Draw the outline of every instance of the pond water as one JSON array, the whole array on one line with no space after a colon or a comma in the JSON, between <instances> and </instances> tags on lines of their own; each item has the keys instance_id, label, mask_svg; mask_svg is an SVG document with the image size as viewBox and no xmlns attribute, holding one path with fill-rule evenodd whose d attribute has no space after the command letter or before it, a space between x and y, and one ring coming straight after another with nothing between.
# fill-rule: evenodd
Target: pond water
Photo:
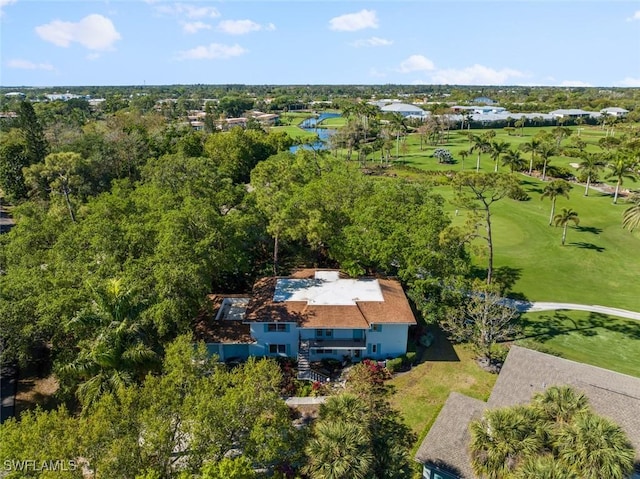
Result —
<instances>
[{"instance_id":1,"label":"pond water","mask_svg":"<svg viewBox=\"0 0 640 479\"><path fill-rule=\"evenodd\" d=\"M335 131L335 130L321 127L321 122L328 118L334 118L342 116L338 113L322 113L316 117L309 118L304 121L298 126L304 130L318 135L320 141L317 142L310 146L308 145L303 146L304 148L311 149L326 149L327 147L326 142ZM294 152L301 146L295 145L290 148L290 152Z\"/></svg>"}]
</instances>

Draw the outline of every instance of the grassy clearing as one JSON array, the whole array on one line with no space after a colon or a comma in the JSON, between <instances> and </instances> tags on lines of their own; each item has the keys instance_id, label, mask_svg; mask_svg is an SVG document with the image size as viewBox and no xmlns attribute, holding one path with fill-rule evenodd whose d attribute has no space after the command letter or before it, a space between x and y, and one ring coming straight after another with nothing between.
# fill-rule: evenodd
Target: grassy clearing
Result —
<instances>
[{"instance_id":1,"label":"grassy clearing","mask_svg":"<svg viewBox=\"0 0 640 479\"><path fill-rule=\"evenodd\" d=\"M640 231L630 232L621 226L623 212L629 206L622 200L614 206L610 195L591 188L588 198L584 196L584 185L574 184L569 199L561 197L556 200L556 213L563 208L571 208L579 214L580 226L569 226L566 246L561 245L561 228L548 226L552 203L548 199L540 200L546 183L534 177L520 174L521 184L530 196L530 200L521 202L505 199L494 205L493 212L495 267L502 268L514 293L533 301L555 301L602 305L640 311L640 284L636 278L640 267ZM420 177L420 171L461 171L462 162L452 165L438 164L436 159L429 157L435 147L427 147L421 152L418 135L412 135L407 140L410 149L400 159L405 165L393 170L399 177ZM468 139L459 132L452 132L447 146L459 161L458 151L468 148ZM604 137L604 132L597 127L583 127L582 138L590 137L590 147L596 148L597 139ZM510 136L499 130L496 138L508 141L528 141L535 132L525 128L524 136ZM462 224L467 213L461 210L454 216L455 206L448 202L446 208L451 212L455 222ZM450 201L453 197L453 190L447 185L435 187L436 191ZM493 171L493 163L485 153L481 159L481 171ZM465 170L475 170L475 153L465 160ZM575 158L559 157L551 160L557 164L575 162ZM486 257L477 256L473 259L478 267L486 268ZM638 183L628 183L632 187L640 187Z\"/></svg>"},{"instance_id":2,"label":"grassy clearing","mask_svg":"<svg viewBox=\"0 0 640 479\"><path fill-rule=\"evenodd\" d=\"M397 376L390 382L397 392L392 399L392 405L400 411L406 422L418 436L418 444L422 441L452 390L482 400L487 400L497 377L481 369L474 359L474 354L467 345L452 345L442 333L438 333L432 346L426 350L421 363L410 370Z\"/></svg>"},{"instance_id":3,"label":"grassy clearing","mask_svg":"<svg viewBox=\"0 0 640 479\"><path fill-rule=\"evenodd\" d=\"M278 126L270 127L269 131L276 132L280 132L284 131L291 137L295 140L299 139L310 138L315 136L315 134L304 130L297 126L289 125L287 126Z\"/></svg>"},{"instance_id":4,"label":"grassy clearing","mask_svg":"<svg viewBox=\"0 0 640 479\"><path fill-rule=\"evenodd\" d=\"M468 150L472 145L469 140L467 130L450 130L446 143L435 146L429 145L423 142L422 151L420 147L420 136L416 133L410 134L405 140L406 148L404 153L401 152L398 162L404 165L421 169L442 171L451 170L474 170L476 166L477 153L471 153L464 161L460 155L461 150ZM552 131L554 127L532 127L525 128L522 135L518 133L510 135L502 129L495 129L496 135L494 139L510 143L510 148L517 149L520 144L530 141L539 131ZM606 136L606 131L597 126L582 125L580 132L580 138L586 142L585 152L600 152L604 151L598 146L598 141ZM549 165L567 168L571 171L577 173L577 169L572 164L579 163L581 159L560 155L549 158ZM451 151L456 163L449 165L440 165L431 155L436 148L445 148ZM489 154L481 154L480 171L494 171L494 164ZM624 180L623 188L640 189L640 181ZM570 144L572 139L578 137L577 127L568 127L574 132L571 136L563 140L561 145L566 146ZM608 173L605 169L602 173L602 179L609 184L615 185L615 179L604 180ZM490 129L470 130L473 135L480 135ZM531 153L523 153L522 155L528 162ZM375 160L380 154L372 154L371 159ZM499 163L499 170L504 171L504 167Z\"/></svg>"},{"instance_id":5,"label":"grassy clearing","mask_svg":"<svg viewBox=\"0 0 640 479\"><path fill-rule=\"evenodd\" d=\"M533 347L568 359L601 367L634 376L640 377L640 321L617 318L598 313L592 313L581 311L555 311L553 312L530 313L522 316L523 334L526 339L519 341L524 347Z\"/></svg>"}]
</instances>

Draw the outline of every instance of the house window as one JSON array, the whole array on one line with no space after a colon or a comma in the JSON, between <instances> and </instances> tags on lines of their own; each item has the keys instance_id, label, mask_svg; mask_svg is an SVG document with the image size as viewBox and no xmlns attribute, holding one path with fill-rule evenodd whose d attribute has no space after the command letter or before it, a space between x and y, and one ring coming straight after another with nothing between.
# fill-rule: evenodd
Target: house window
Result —
<instances>
[{"instance_id":1,"label":"house window","mask_svg":"<svg viewBox=\"0 0 640 479\"><path fill-rule=\"evenodd\" d=\"M328 337L332 337L333 335L333 330L329 329L325 330L325 336Z\"/></svg>"},{"instance_id":2,"label":"house window","mask_svg":"<svg viewBox=\"0 0 640 479\"><path fill-rule=\"evenodd\" d=\"M315 350L316 354L332 354L335 352L331 349L317 349Z\"/></svg>"},{"instance_id":3,"label":"house window","mask_svg":"<svg viewBox=\"0 0 640 479\"><path fill-rule=\"evenodd\" d=\"M269 350L270 354L286 354L286 345L284 344L270 344L269 346Z\"/></svg>"},{"instance_id":4,"label":"house window","mask_svg":"<svg viewBox=\"0 0 640 479\"><path fill-rule=\"evenodd\" d=\"M333 330L331 329L316 329L316 337L320 338L321 337L331 337L333 336Z\"/></svg>"},{"instance_id":5,"label":"house window","mask_svg":"<svg viewBox=\"0 0 640 479\"><path fill-rule=\"evenodd\" d=\"M377 353L377 344L372 344L372 353Z\"/></svg>"},{"instance_id":6,"label":"house window","mask_svg":"<svg viewBox=\"0 0 640 479\"><path fill-rule=\"evenodd\" d=\"M267 331L270 332L286 332L287 330L287 326L286 324L278 323L271 323L267 325Z\"/></svg>"}]
</instances>

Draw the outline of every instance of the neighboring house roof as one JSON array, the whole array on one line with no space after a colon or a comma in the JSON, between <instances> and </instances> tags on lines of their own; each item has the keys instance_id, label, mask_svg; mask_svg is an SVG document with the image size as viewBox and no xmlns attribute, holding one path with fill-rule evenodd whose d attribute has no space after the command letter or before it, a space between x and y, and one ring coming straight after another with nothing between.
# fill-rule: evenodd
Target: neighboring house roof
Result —
<instances>
[{"instance_id":1,"label":"neighboring house roof","mask_svg":"<svg viewBox=\"0 0 640 479\"><path fill-rule=\"evenodd\" d=\"M480 419L487 405L484 401L477 400L453 391L449 396L443 408L422 443L414 459L423 464L429 464L453 473L462 478L474 478L473 471L468 456L468 450L470 439L469 425L471 421Z\"/></svg>"},{"instance_id":2,"label":"neighboring house roof","mask_svg":"<svg viewBox=\"0 0 640 479\"><path fill-rule=\"evenodd\" d=\"M483 410L530 403L534 394L555 385L569 385L585 394L595 412L614 421L623 428L636 451L636 463L640 464L640 384L639 378L568 360L516 346L512 346L487 403L482 403L455 393L451 394L415 456L417 461L437 465L447 465L449 470L456 473L462 478L473 478L468 455L469 423ZM464 412L465 407L470 411Z\"/></svg>"},{"instance_id":3,"label":"neighboring house roof","mask_svg":"<svg viewBox=\"0 0 640 479\"><path fill-rule=\"evenodd\" d=\"M370 278L349 279L333 270L299 270L289 277L274 277L264 278L256 282L246 312L246 319L250 321L267 322L296 322L300 327L349 328L367 328L372 324L392 323L403 324L416 324L415 318L400 283L394 280Z\"/></svg>"}]
</instances>

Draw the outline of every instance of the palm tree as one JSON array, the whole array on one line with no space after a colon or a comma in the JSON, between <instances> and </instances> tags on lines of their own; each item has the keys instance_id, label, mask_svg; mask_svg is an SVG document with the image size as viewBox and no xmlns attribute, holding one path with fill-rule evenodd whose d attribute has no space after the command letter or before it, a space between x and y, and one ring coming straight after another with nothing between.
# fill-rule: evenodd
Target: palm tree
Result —
<instances>
[{"instance_id":1,"label":"palm tree","mask_svg":"<svg viewBox=\"0 0 640 479\"><path fill-rule=\"evenodd\" d=\"M461 166L464 171L464 162L467 156L469 156L470 152L467 150L463 150L459 152L459 154L461 158Z\"/></svg>"},{"instance_id":2,"label":"palm tree","mask_svg":"<svg viewBox=\"0 0 640 479\"><path fill-rule=\"evenodd\" d=\"M520 145L520 148L525 152L531 152L531 157L529 165L529 175L532 175L533 166L535 155L542 141L534 136L529 142L526 142Z\"/></svg>"},{"instance_id":3,"label":"palm tree","mask_svg":"<svg viewBox=\"0 0 640 479\"><path fill-rule=\"evenodd\" d=\"M541 393L537 393L534 397L532 402L533 406L537 408L545 419L560 424L566 424L572 421L575 416L589 411L589 406L587 397L569 386L552 386Z\"/></svg>"},{"instance_id":4,"label":"palm tree","mask_svg":"<svg viewBox=\"0 0 640 479\"><path fill-rule=\"evenodd\" d=\"M592 153L585 155L579 165L578 169L587 175L585 190L584 196L588 196L590 184L592 180L597 178L599 172L605 167L605 162L601 155Z\"/></svg>"},{"instance_id":5,"label":"palm tree","mask_svg":"<svg viewBox=\"0 0 640 479\"><path fill-rule=\"evenodd\" d=\"M399 150L400 136L406 134L407 130L406 118L398 113L394 113L391 118L389 122L391 129L395 132L396 136L396 158L399 158Z\"/></svg>"},{"instance_id":6,"label":"palm tree","mask_svg":"<svg viewBox=\"0 0 640 479\"><path fill-rule=\"evenodd\" d=\"M552 226L555 210L556 200L558 196L563 196L569 199L569 193L571 189L571 185L567 181L563 180L554 180L545 186L545 187L541 196L541 200L547 197L552 201L551 210L549 221L549 226Z\"/></svg>"},{"instance_id":7,"label":"palm tree","mask_svg":"<svg viewBox=\"0 0 640 479\"><path fill-rule=\"evenodd\" d=\"M494 162L494 172L498 172L498 161L501 155L507 152L511 144L503 141L493 141L490 145L490 155Z\"/></svg>"},{"instance_id":8,"label":"palm tree","mask_svg":"<svg viewBox=\"0 0 640 479\"><path fill-rule=\"evenodd\" d=\"M482 153L486 153L490 151L491 145L490 141L483 135L471 135L470 137L472 145L469 152L477 152L477 157L476 172L479 172L480 166L480 157Z\"/></svg>"},{"instance_id":9,"label":"palm tree","mask_svg":"<svg viewBox=\"0 0 640 479\"><path fill-rule=\"evenodd\" d=\"M623 179L626 178L635 181L637 177L635 170L634 170L632 162L622 157L618 157L614 162L609 165L610 169L610 174L607 178L617 180L613 203L613 204L617 204L620 186L623 184Z\"/></svg>"},{"instance_id":10,"label":"palm tree","mask_svg":"<svg viewBox=\"0 0 640 479\"><path fill-rule=\"evenodd\" d=\"M535 409L520 406L498 409L485 412L484 416L481 420L470 423L471 441L470 448L473 471L479 476L491 479L499 479L508 477L525 459L539 452L543 446L543 436L536 433L540 419Z\"/></svg>"},{"instance_id":11,"label":"palm tree","mask_svg":"<svg viewBox=\"0 0 640 479\"><path fill-rule=\"evenodd\" d=\"M565 246L567 228L569 222L573 222L576 226L580 224L579 223L578 213L569 208L563 208L561 212L554 217L555 226L563 226L562 245Z\"/></svg>"},{"instance_id":12,"label":"palm tree","mask_svg":"<svg viewBox=\"0 0 640 479\"><path fill-rule=\"evenodd\" d=\"M634 231L632 230L640 225L640 193L636 193L631 196L630 200L633 205L627 208L623 214L623 227L629 229L629 231Z\"/></svg>"},{"instance_id":13,"label":"palm tree","mask_svg":"<svg viewBox=\"0 0 640 479\"><path fill-rule=\"evenodd\" d=\"M143 379L147 374L159 366L159 356L152 346L151 340L137 321L141 309L132 302L133 296L132 290L125 290L121 280L113 279L108 281L104 289L96 292L95 310L82 312L70 322L78 332L84 330L93 337L81 342L79 354L75 360L61 368L61 372L80 382L75 393L84 405L91 404L107 392L114 392L120 387L132 384Z\"/></svg>"},{"instance_id":14,"label":"palm tree","mask_svg":"<svg viewBox=\"0 0 640 479\"><path fill-rule=\"evenodd\" d=\"M557 451L558 458L567 465L568 469L582 479L597 479L606 477L608 479L624 479L630 476L634 467L635 452L625 433L618 425L603 417L590 413L576 415L573 422L559 430L555 438L555 447Z\"/></svg>"},{"instance_id":15,"label":"palm tree","mask_svg":"<svg viewBox=\"0 0 640 479\"><path fill-rule=\"evenodd\" d=\"M525 168L525 160L522 158L519 150L511 149L505 153L502 158L502 162L503 166L509 166L511 173Z\"/></svg>"},{"instance_id":16,"label":"palm tree","mask_svg":"<svg viewBox=\"0 0 640 479\"><path fill-rule=\"evenodd\" d=\"M553 144L546 142L542 142L539 147L537 151L540 155L543 160L543 167L542 180L545 181L546 179L546 170L549 160L549 158L557 153L557 149Z\"/></svg>"},{"instance_id":17,"label":"palm tree","mask_svg":"<svg viewBox=\"0 0 640 479\"><path fill-rule=\"evenodd\" d=\"M542 456L534 456L526 459L514 474L512 479L578 479L578 476L567 468L566 464L556 458L551 454L546 454Z\"/></svg>"},{"instance_id":18,"label":"palm tree","mask_svg":"<svg viewBox=\"0 0 640 479\"><path fill-rule=\"evenodd\" d=\"M361 425L339 419L328 421L317 421L315 428L315 437L309 441L306 450L309 461L305 468L305 472L313 479L366 479L370 477L374 457L370 449L370 442L367 432Z\"/></svg>"}]
</instances>

